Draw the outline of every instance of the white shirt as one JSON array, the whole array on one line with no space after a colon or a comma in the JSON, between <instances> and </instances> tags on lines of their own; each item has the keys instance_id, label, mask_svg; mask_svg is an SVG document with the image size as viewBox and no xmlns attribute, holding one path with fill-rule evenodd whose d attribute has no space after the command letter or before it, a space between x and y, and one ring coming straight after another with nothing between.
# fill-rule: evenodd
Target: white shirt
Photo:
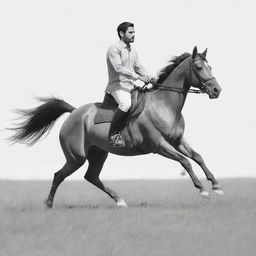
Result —
<instances>
[{"instance_id":1,"label":"white shirt","mask_svg":"<svg viewBox=\"0 0 256 256\"><path fill-rule=\"evenodd\" d=\"M142 65L140 64L137 53L135 49L130 47L120 40L120 41L111 46L108 50L106 58L107 62L108 71L109 79L107 87L105 92L111 93L114 89L115 90L119 87L124 88L129 90L133 89L133 85L134 81L138 79L139 75L146 76L146 72Z\"/></svg>"}]
</instances>

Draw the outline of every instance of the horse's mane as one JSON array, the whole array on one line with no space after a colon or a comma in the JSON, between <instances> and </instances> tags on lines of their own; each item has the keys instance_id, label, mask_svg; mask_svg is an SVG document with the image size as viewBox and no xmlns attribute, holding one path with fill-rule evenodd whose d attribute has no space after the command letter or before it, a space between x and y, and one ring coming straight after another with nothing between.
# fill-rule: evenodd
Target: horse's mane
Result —
<instances>
[{"instance_id":1,"label":"horse's mane","mask_svg":"<svg viewBox=\"0 0 256 256\"><path fill-rule=\"evenodd\" d=\"M190 53L184 53L179 56L176 56L172 58L169 62L167 66L160 70L158 77L156 82L158 83L162 83L177 66L183 61L191 55Z\"/></svg>"}]
</instances>

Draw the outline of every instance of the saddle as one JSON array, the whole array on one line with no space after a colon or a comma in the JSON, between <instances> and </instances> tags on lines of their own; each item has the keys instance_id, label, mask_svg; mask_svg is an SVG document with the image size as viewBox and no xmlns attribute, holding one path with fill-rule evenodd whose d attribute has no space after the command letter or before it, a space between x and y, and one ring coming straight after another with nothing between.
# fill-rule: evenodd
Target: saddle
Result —
<instances>
[{"instance_id":1,"label":"saddle","mask_svg":"<svg viewBox=\"0 0 256 256\"><path fill-rule=\"evenodd\" d=\"M95 116L94 120L94 124L106 123L110 123L112 119L114 111L118 106L117 102L115 100L111 94L106 93L104 99L102 103L95 103L98 109L97 113ZM129 111L127 120L131 120L139 116L139 114L143 111L145 104L145 94L144 92L140 92L137 90L133 90L131 94L132 103L131 107Z\"/></svg>"}]
</instances>

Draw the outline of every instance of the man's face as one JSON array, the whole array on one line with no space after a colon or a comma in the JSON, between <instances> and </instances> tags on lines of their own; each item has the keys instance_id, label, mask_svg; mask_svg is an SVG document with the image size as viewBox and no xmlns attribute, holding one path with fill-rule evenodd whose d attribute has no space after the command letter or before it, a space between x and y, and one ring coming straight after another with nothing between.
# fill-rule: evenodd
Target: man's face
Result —
<instances>
[{"instance_id":1,"label":"man's face","mask_svg":"<svg viewBox=\"0 0 256 256\"><path fill-rule=\"evenodd\" d=\"M135 32L134 27L128 27L125 33L122 33L121 31L121 36L123 41L126 43L133 43L135 38Z\"/></svg>"}]
</instances>

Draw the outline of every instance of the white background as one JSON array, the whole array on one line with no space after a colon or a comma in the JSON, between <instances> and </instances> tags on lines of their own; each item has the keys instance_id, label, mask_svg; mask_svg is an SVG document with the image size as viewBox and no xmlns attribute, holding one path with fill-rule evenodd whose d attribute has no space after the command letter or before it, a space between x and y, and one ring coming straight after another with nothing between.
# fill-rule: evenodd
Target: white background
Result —
<instances>
[{"instance_id":1,"label":"white background","mask_svg":"<svg viewBox=\"0 0 256 256\"><path fill-rule=\"evenodd\" d=\"M255 5L253 0L234 1L224 0L163 0L151 1L131 0L127 1L119 0L100 1L72 0L0 0L0 80L1 90L0 111L1 145L0 178L19 179L51 179L54 172L61 168L64 163L64 158L58 140L58 132L68 114L63 115L56 123L49 136L31 148L21 145L7 146L5 139L9 134L3 129L11 125L14 114L10 111L16 108L31 108L37 105L34 96L58 96L76 107L88 103L102 100L107 82L107 71L105 57L108 47L117 41L116 26L125 20L135 23L136 37L134 46L138 51L141 61L150 74L156 75L172 56L191 51L196 44L201 52L208 46L208 60L213 69L214 74L223 89L219 99L211 100L205 95L189 95L183 111L186 123L185 136L192 146L204 157L205 161L216 177L256 176L254 163L256 119L255 114L256 61ZM147 178L178 178L182 169L179 163L151 154L146 156L134 157L123 157L110 155L101 176L105 179ZM87 167L86 165L70 178L81 179ZM197 175L202 176L202 171L194 164Z\"/></svg>"}]
</instances>

